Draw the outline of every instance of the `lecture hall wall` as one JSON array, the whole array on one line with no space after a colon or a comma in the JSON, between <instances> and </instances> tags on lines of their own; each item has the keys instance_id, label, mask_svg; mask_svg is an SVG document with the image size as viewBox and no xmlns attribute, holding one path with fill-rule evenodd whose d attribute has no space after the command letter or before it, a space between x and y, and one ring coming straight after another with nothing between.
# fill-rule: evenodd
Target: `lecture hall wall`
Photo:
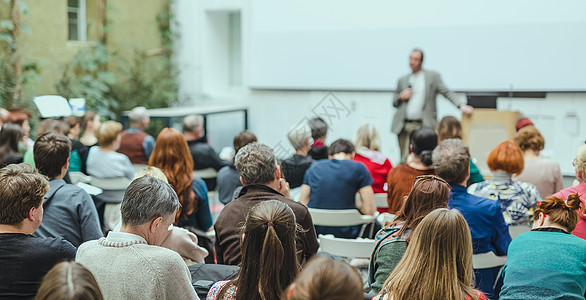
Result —
<instances>
[{"instance_id":1,"label":"lecture hall wall","mask_svg":"<svg viewBox=\"0 0 586 300\"><path fill-rule=\"evenodd\" d=\"M358 126L367 123L375 124L381 134L382 150L396 166L399 160L398 144L395 135L390 132L391 120L395 110L390 103L397 78L388 78L389 88L384 91L334 90L254 89L250 87L251 52L255 50L252 42L251 23L254 0L205 0L201 1L179 0L174 3L180 37L177 42L176 61L181 66L180 83L180 94L184 104L204 105L233 104L249 106L249 127L258 137L261 142L273 147L280 156L292 154L293 150L285 136L292 126L317 114L325 118L331 125L327 140L328 144L339 138L353 139ZM580 112L586 112L586 85L582 92L548 92L545 99L510 98L498 98L497 109L520 111L531 118L546 138L546 145L542 155L559 161L564 175L573 175L572 160L578 147L586 142L586 123L582 119ZM438 100L438 119L448 114L460 118L459 111L448 101L440 96ZM241 126L232 121L215 122L214 126L229 128ZM404 55L404 66L401 73L408 73L408 51ZM444 78L445 83L450 87L450 78ZM457 97L465 97L464 93L458 92ZM482 170L484 174L490 171Z\"/></svg>"}]
</instances>

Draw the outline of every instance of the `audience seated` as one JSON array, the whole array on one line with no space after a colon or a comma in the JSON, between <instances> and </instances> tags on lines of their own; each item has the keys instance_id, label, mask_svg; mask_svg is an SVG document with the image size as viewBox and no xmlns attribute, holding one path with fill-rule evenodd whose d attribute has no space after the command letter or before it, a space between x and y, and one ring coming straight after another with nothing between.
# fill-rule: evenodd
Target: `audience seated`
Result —
<instances>
[{"instance_id":1,"label":"audience seated","mask_svg":"<svg viewBox=\"0 0 586 300\"><path fill-rule=\"evenodd\" d=\"M510 225L528 225L531 221L531 217L537 202L541 200L538 190L533 184L524 182L512 181L512 174L519 174L523 171L524 163L523 154L518 145L510 141L505 141L498 145L495 149L491 151L487 159L487 164L494 176L489 180L479 183L472 184L468 189L468 193L481 197L488 198L498 201L504 216L504 220Z\"/></svg>"},{"instance_id":2,"label":"audience seated","mask_svg":"<svg viewBox=\"0 0 586 300\"><path fill-rule=\"evenodd\" d=\"M340 139L332 143L328 149L330 159L317 161L307 170L304 178L299 201L311 208L328 209L358 209L364 214L373 215L376 209L372 187L372 178L364 165L353 160L355 153L353 144L346 140ZM337 227L323 226L316 226L316 234L331 234L340 238L355 238L359 236L360 226ZM359 204L354 197L358 191L362 200Z\"/></svg>"},{"instance_id":3,"label":"audience seated","mask_svg":"<svg viewBox=\"0 0 586 300\"><path fill-rule=\"evenodd\" d=\"M34 300L76 300L80 299L91 300L103 300L103 296L100 288L95 278L90 271L77 262L61 262L53 267L44 278L36 296Z\"/></svg>"},{"instance_id":4,"label":"audience seated","mask_svg":"<svg viewBox=\"0 0 586 300\"><path fill-rule=\"evenodd\" d=\"M302 231L298 231L296 243L299 262L303 263L310 257L317 252L318 244L312 220L306 206L289 199L289 188L285 180L281 178L281 171L276 158L271 148L263 144L251 143L239 150L235 157L236 168L240 174L243 187L236 199L227 204L221 212L214 226L216 234L215 249L218 263L232 265L240 264L241 258L240 247L242 240L242 235L237 231L244 222L246 215L253 205L268 200L277 200L283 202L291 207L295 215L297 223Z\"/></svg>"},{"instance_id":5,"label":"audience seated","mask_svg":"<svg viewBox=\"0 0 586 300\"><path fill-rule=\"evenodd\" d=\"M83 117L82 121L81 128L83 132L83 136L79 139L85 146L91 147L97 144L97 140L96 133L101 125L101 116L92 111L87 111Z\"/></svg>"},{"instance_id":6,"label":"audience seated","mask_svg":"<svg viewBox=\"0 0 586 300\"><path fill-rule=\"evenodd\" d=\"M286 179L289 184L291 189L296 188L301 186L306 170L310 167L314 160L308 154L311 147L311 130L307 124L302 123L291 129L288 134L288 138L291 144L295 149L296 153L292 157L282 161L281 162L285 179Z\"/></svg>"},{"instance_id":7,"label":"audience seated","mask_svg":"<svg viewBox=\"0 0 586 300\"><path fill-rule=\"evenodd\" d=\"M107 121L102 123L97 133L98 143L99 147L91 147L88 154L87 165L87 170L88 174L99 178L116 178L125 177L132 180L135 176L135 172L131 162L127 156L121 153L115 152L120 146L122 125L114 121Z\"/></svg>"},{"instance_id":8,"label":"audience seated","mask_svg":"<svg viewBox=\"0 0 586 300\"><path fill-rule=\"evenodd\" d=\"M312 139L313 137L313 143L308 153L314 160L328 159L328 148L325 144L326 137L328 128L326 123L321 117L316 117L309 120L308 123L311 129Z\"/></svg>"},{"instance_id":9,"label":"audience seated","mask_svg":"<svg viewBox=\"0 0 586 300\"><path fill-rule=\"evenodd\" d=\"M120 147L117 151L127 156L133 164L141 164L146 165L155 145L155 141L153 137L144 132L145 129L149 127L150 119L147 109L141 106L140 107L136 107L131 110L128 116L130 124L130 128L121 133Z\"/></svg>"},{"instance_id":10,"label":"audience seated","mask_svg":"<svg viewBox=\"0 0 586 300\"><path fill-rule=\"evenodd\" d=\"M417 176L426 175L433 175L434 171L432 167L432 160L431 158L433 149L437 146L437 135L434 129L430 127L422 127L412 132L410 139L410 152L408 156L407 163L391 169L387 177L387 192L388 212L395 215L400 208L404 198L410 191L414 181Z\"/></svg>"},{"instance_id":11,"label":"audience seated","mask_svg":"<svg viewBox=\"0 0 586 300\"><path fill-rule=\"evenodd\" d=\"M102 290L105 299L198 299L191 282L191 276L186 264L182 260L180 255L173 251L160 246L170 233L170 229L181 206L176 194L170 185L162 181L149 176L144 176L133 181L126 190L121 206L122 220L122 226L120 232L109 232L107 237L85 243L80 246L77 252L76 261L80 263L93 273Z\"/></svg>"},{"instance_id":12,"label":"audience seated","mask_svg":"<svg viewBox=\"0 0 586 300\"><path fill-rule=\"evenodd\" d=\"M389 159L380 152L380 136L378 131L372 124L364 124L358 130L354 141L354 145L356 148L356 154L353 160L363 163L366 167L371 175L373 182L372 186L374 193L386 193L386 189L385 185L387 180L387 176L389 172L393 167ZM385 212L388 210L386 209L380 212Z\"/></svg>"},{"instance_id":13,"label":"audience seated","mask_svg":"<svg viewBox=\"0 0 586 300\"><path fill-rule=\"evenodd\" d=\"M19 154L18 144L24 136L24 132L22 128L15 124L8 123L3 125L0 134L0 168L4 167L10 164L17 164L23 162L23 156Z\"/></svg>"},{"instance_id":14,"label":"audience seated","mask_svg":"<svg viewBox=\"0 0 586 300\"><path fill-rule=\"evenodd\" d=\"M258 202L248 211L242 231L241 260L239 273L231 281L222 281L215 283L209 291L206 299L211 300L222 299L281 299L284 290L295 278L300 268L296 253L295 238L297 231L297 226L294 213L290 207L282 201L274 200Z\"/></svg>"},{"instance_id":15,"label":"audience seated","mask_svg":"<svg viewBox=\"0 0 586 300\"><path fill-rule=\"evenodd\" d=\"M22 149L19 148L19 152L23 153L27 150L33 148L34 141L30 137L30 133L31 129L29 121L32 115L26 108L21 106L10 109L10 114L9 114L7 123L11 123L15 124L19 126L23 129L24 133L24 142L22 145Z\"/></svg>"},{"instance_id":16,"label":"audience seated","mask_svg":"<svg viewBox=\"0 0 586 300\"><path fill-rule=\"evenodd\" d=\"M220 202L227 204L235 198L235 190L243 185L240 180L240 175L236 169L235 165L232 162L230 165L226 166L219 170L216 178L217 184L216 189L218 192ZM233 142L235 156L241 148L249 144L257 141L257 137L251 132L246 129L235 136Z\"/></svg>"},{"instance_id":17,"label":"audience seated","mask_svg":"<svg viewBox=\"0 0 586 300\"><path fill-rule=\"evenodd\" d=\"M517 133L514 140L519 146L523 152L524 156L524 167L521 173L513 176L513 180L531 183L536 186L542 199L555 193L564 188L560 167L558 163L547 158L539 157L540 150L543 150L545 141L538 129L531 125L521 128Z\"/></svg>"},{"instance_id":18,"label":"audience seated","mask_svg":"<svg viewBox=\"0 0 586 300\"><path fill-rule=\"evenodd\" d=\"M170 184L177 194L181 205L176 216L175 225L182 227L192 227L205 232L211 227L213 223L209 206L208 191L206 186L202 179L193 175L193 161L189 152L189 149L183 135L178 130L171 128L165 128L159 134L157 138L155 147L149 161L149 166L154 166L162 170L165 174Z\"/></svg>"},{"instance_id":19,"label":"audience seated","mask_svg":"<svg viewBox=\"0 0 586 300\"><path fill-rule=\"evenodd\" d=\"M532 230L518 236L510 245L506 265L503 272L504 276L504 283L499 298L503 300L514 299L584 299L586 292L586 241L570 234L576 225L578 218L577 211L584 213L584 204L580 199L578 194L569 194L566 200L556 197L549 197L539 203L533 216L534 221Z\"/></svg>"},{"instance_id":20,"label":"audience seated","mask_svg":"<svg viewBox=\"0 0 586 300\"><path fill-rule=\"evenodd\" d=\"M47 133L36 140L34 147L34 157L38 171L50 179L50 187L43 204L44 214L42 222L34 235L41 237L62 237L77 247L84 242L103 237L96 208L90 196L82 189L74 185L66 183L63 179L67 173L69 164L69 156L71 149L71 142L66 136L54 133Z\"/></svg>"},{"instance_id":21,"label":"audience seated","mask_svg":"<svg viewBox=\"0 0 586 300\"><path fill-rule=\"evenodd\" d=\"M507 249L511 241L508 227L503 218L501 207L497 201L468 194L465 186L469 177L470 156L469 149L461 139L449 139L441 142L433 152L433 160L436 174L447 181L451 186L450 198L448 206L458 210L462 213L469 225L471 232L474 254L493 252L499 256L507 255ZM493 286L498 277L500 266L489 269L475 269L476 288L483 292L490 298L494 296Z\"/></svg>"},{"instance_id":22,"label":"audience seated","mask_svg":"<svg viewBox=\"0 0 586 300\"><path fill-rule=\"evenodd\" d=\"M43 276L56 264L63 260L72 260L75 256L75 246L61 238L42 238L31 235L37 230L43 218L43 200L45 195L49 190L49 183L45 176L41 175L31 166L25 163L10 165L0 169L0 267L0 299L31 299L36 293Z\"/></svg>"},{"instance_id":23,"label":"audience seated","mask_svg":"<svg viewBox=\"0 0 586 300\"><path fill-rule=\"evenodd\" d=\"M563 199L568 199L569 195L575 193L579 194L581 199L586 202L586 145L583 145L578 149L577 154L573 162L576 172L576 177L580 184L562 190L552 195ZM579 215L577 224L575 228L571 233L583 239L586 239L586 212Z\"/></svg>"},{"instance_id":24,"label":"audience seated","mask_svg":"<svg viewBox=\"0 0 586 300\"><path fill-rule=\"evenodd\" d=\"M363 300L363 288L362 279L356 270L343 260L339 260L323 255L317 254L310 259L293 283L289 287L285 293L284 300L320 300L324 299L333 300Z\"/></svg>"},{"instance_id":25,"label":"audience seated","mask_svg":"<svg viewBox=\"0 0 586 300\"><path fill-rule=\"evenodd\" d=\"M405 253L412 232L426 215L438 208L446 208L448 204L448 200L450 188L449 184L442 179L432 175L425 175L417 177L411 191L404 201L393 222L385 225L375 236L376 245L371 256L368 281L371 288L371 293L377 293L382 289L383 284L397 265Z\"/></svg>"},{"instance_id":26,"label":"audience seated","mask_svg":"<svg viewBox=\"0 0 586 300\"><path fill-rule=\"evenodd\" d=\"M438 143L444 140L449 139L462 139L462 128L461 124L459 120L452 116L444 116L438 124L437 128L438 138ZM467 182L467 186L472 185L470 184L484 181L484 178L480 171L476 165L471 157L470 162L470 177Z\"/></svg>"},{"instance_id":27,"label":"audience seated","mask_svg":"<svg viewBox=\"0 0 586 300\"><path fill-rule=\"evenodd\" d=\"M81 172L85 173L87 172L86 168L87 156L89 148L79 141L79 135L81 131L81 118L74 116L70 116L64 119L68 123L69 128L66 135L71 140L72 146L69 170L72 172Z\"/></svg>"},{"instance_id":28,"label":"audience seated","mask_svg":"<svg viewBox=\"0 0 586 300\"><path fill-rule=\"evenodd\" d=\"M472 288L474 278L472 259L472 242L469 228L462 214L456 210L441 208L435 210L424 217L411 236L411 241L402 259L384 284L380 294L372 299L383 300L463 299L470 300L487 299L480 291Z\"/></svg>"},{"instance_id":29,"label":"audience seated","mask_svg":"<svg viewBox=\"0 0 586 300\"><path fill-rule=\"evenodd\" d=\"M69 129L69 127L65 121L49 118L44 120L39 124L39 128L37 132L37 140L41 136L47 133L51 132L66 135ZM34 154L34 144L33 147L29 149L24 153L23 162L27 163L35 167Z\"/></svg>"},{"instance_id":30,"label":"audience seated","mask_svg":"<svg viewBox=\"0 0 586 300\"><path fill-rule=\"evenodd\" d=\"M217 171L221 169L221 168L230 164L230 162L222 160L218 157L218 155L211 146L207 143L207 139L204 135L204 120L202 116L198 115L189 115L184 118L183 123L183 130L194 164L194 169L197 170L212 168ZM215 179L213 184L215 188ZM213 190L213 187L209 188Z\"/></svg>"}]
</instances>

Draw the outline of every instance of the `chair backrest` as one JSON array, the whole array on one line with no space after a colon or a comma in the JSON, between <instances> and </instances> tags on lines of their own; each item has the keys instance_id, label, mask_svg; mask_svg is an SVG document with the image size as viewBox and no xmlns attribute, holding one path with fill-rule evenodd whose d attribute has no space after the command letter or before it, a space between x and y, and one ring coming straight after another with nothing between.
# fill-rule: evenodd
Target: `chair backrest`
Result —
<instances>
[{"instance_id":1,"label":"chair backrest","mask_svg":"<svg viewBox=\"0 0 586 300\"><path fill-rule=\"evenodd\" d=\"M320 251L329 253L330 254L343 257L366 258L370 258L376 242L372 239L349 239L337 238L332 235L320 235L319 238L320 247Z\"/></svg>"},{"instance_id":2,"label":"chair backrest","mask_svg":"<svg viewBox=\"0 0 586 300\"><path fill-rule=\"evenodd\" d=\"M215 169L211 168L205 168L207 169L195 170L193 171L193 175L200 178L204 179L208 179L217 178L217 172Z\"/></svg>"},{"instance_id":3,"label":"chair backrest","mask_svg":"<svg viewBox=\"0 0 586 300\"><path fill-rule=\"evenodd\" d=\"M523 233L530 231L531 229L532 228L527 225L509 225L509 231L511 238L515 239L514 238Z\"/></svg>"},{"instance_id":4,"label":"chair backrest","mask_svg":"<svg viewBox=\"0 0 586 300\"><path fill-rule=\"evenodd\" d=\"M375 193L374 196L374 198L377 208L388 208L387 195L386 193Z\"/></svg>"},{"instance_id":5,"label":"chair backrest","mask_svg":"<svg viewBox=\"0 0 586 300\"><path fill-rule=\"evenodd\" d=\"M377 208L388 208L387 195L386 193L375 193L374 196L374 198ZM358 193L356 193L355 198L357 201L361 201L362 200L360 194Z\"/></svg>"},{"instance_id":6,"label":"chair backrest","mask_svg":"<svg viewBox=\"0 0 586 300\"><path fill-rule=\"evenodd\" d=\"M490 251L491 252L482 253L473 255L473 269L485 269L497 267L502 266L506 264L507 256L497 256L494 252Z\"/></svg>"},{"instance_id":7,"label":"chair backrest","mask_svg":"<svg viewBox=\"0 0 586 300\"><path fill-rule=\"evenodd\" d=\"M148 168L148 165L142 164L132 164L133 170L134 168L135 173L137 173L142 170Z\"/></svg>"},{"instance_id":8,"label":"chair backrest","mask_svg":"<svg viewBox=\"0 0 586 300\"><path fill-rule=\"evenodd\" d=\"M378 223L382 226L383 226L388 222L393 222L395 218L395 216L394 214L386 213L381 213L377 218Z\"/></svg>"},{"instance_id":9,"label":"chair backrest","mask_svg":"<svg viewBox=\"0 0 586 300\"><path fill-rule=\"evenodd\" d=\"M314 225L323 226L350 226L366 224L372 223L376 217L369 215L362 215L358 210L354 209L335 210L331 209L322 209L308 208L310 214L312 218Z\"/></svg>"},{"instance_id":10,"label":"chair backrest","mask_svg":"<svg viewBox=\"0 0 586 300\"><path fill-rule=\"evenodd\" d=\"M79 182L87 183L90 182L91 178L83 173L82 172L78 172L72 171L73 172L69 172L69 177L71 181L73 184L77 184Z\"/></svg>"},{"instance_id":11,"label":"chair backrest","mask_svg":"<svg viewBox=\"0 0 586 300\"><path fill-rule=\"evenodd\" d=\"M93 176L90 176L90 184L99 188L103 190L102 194L98 197L102 200L107 203L120 203L123 199L125 190L132 181L127 178L123 177L119 178L97 178Z\"/></svg>"}]
</instances>

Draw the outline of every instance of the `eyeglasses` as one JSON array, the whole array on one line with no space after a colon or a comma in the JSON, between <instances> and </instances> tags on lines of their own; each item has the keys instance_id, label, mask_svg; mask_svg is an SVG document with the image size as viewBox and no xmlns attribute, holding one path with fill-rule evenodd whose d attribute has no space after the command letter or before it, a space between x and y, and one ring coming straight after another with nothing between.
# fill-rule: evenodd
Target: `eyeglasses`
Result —
<instances>
[{"instance_id":1,"label":"eyeglasses","mask_svg":"<svg viewBox=\"0 0 586 300\"><path fill-rule=\"evenodd\" d=\"M449 183L447 181L440 177L435 175L420 175L415 178L415 183L416 183L421 180L428 179L438 180L439 181L447 185L449 185Z\"/></svg>"}]
</instances>

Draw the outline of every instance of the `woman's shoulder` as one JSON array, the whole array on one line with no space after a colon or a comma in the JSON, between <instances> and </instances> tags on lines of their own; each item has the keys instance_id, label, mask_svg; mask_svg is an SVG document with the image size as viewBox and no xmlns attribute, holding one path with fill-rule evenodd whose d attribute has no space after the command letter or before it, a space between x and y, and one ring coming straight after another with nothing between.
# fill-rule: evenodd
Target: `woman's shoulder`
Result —
<instances>
[{"instance_id":1,"label":"woman's shoulder","mask_svg":"<svg viewBox=\"0 0 586 300\"><path fill-rule=\"evenodd\" d=\"M218 297L220 290L229 282L226 280L224 281L219 281L213 284L208 293L206 299L208 300L212 300L219 299L216 297ZM235 298L236 294L236 287L233 285L228 288L228 289L225 294L223 299L228 300L237 299Z\"/></svg>"}]
</instances>

